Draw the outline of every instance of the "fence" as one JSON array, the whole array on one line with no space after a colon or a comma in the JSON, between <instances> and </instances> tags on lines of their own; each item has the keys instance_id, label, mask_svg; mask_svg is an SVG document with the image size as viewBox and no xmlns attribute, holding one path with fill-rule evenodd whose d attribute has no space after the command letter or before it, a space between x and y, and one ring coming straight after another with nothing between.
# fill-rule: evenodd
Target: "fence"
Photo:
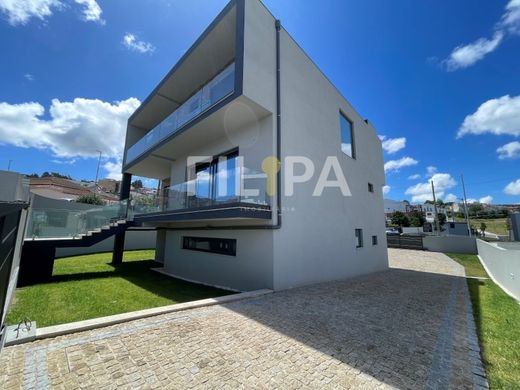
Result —
<instances>
[{"instance_id":1,"label":"fence","mask_svg":"<svg viewBox=\"0 0 520 390\"><path fill-rule=\"evenodd\" d=\"M412 249L423 250L423 237L419 236L415 236L393 235L387 235L387 246L390 248Z\"/></svg>"},{"instance_id":2,"label":"fence","mask_svg":"<svg viewBox=\"0 0 520 390\"><path fill-rule=\"evenodd\" d=\"M16 284L19 263L19 259L23 237L23 229L26 214L25 209L28 204L23 202L0 202L0 350L4 344L5 334L5 318Z\"/></svg>"},{"instance_id":3,"label":"fence","mask_svg":"<svg viewBox=\"0 0 520 390\"><path fill-rule=\"evenodd\" d=\"M424 248L429 251L440 252L449 252L469 254L477 254L476 237L460 236L426 236L423 238Z\"/></svg>"}]
</instances>

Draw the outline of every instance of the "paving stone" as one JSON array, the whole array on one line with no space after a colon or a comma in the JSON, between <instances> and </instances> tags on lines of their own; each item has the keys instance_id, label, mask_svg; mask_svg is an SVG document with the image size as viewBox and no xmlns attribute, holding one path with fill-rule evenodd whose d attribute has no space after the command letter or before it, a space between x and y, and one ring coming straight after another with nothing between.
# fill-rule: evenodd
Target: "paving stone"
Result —
<instances>
[{"instance_id":1,"label":"paving stone","mask_svg":"<svg viewBox=\"0 0 520 390\"><path fill-rule=\"evenodd\" d=\"M443 254L418 251L390 250L390 271L355 278L293 289L252 299L157 316L103 328L5 348L0 355L0 388L107 388L202 388L259 389L276 388L375 389L460 388L487 387L462 267Z\"/></svg>"}]
</instances>

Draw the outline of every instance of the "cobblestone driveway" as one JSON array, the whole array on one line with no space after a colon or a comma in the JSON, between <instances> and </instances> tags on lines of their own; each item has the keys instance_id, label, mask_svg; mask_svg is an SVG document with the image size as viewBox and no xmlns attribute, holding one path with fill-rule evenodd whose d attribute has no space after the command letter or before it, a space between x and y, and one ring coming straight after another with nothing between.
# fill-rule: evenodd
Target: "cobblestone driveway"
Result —
<instances>
[{"instance_id":1,"label":"cobblestone driveway","mask_svg":"<svg viewBox=\"0 0 520 390\"><path fill-rule=\"evenodd\" d=\"M404 389L433 388L470 388L479 384L484 385L478 349L475 344L474 332L463 268L442 254L402 250L390 250L392 270L345 281L328 283L271 294L254 299L163 315L86 332L5 348L0 357L0 388L163 388L374 388L394 387Z\"/></svg>"}]
</instances>

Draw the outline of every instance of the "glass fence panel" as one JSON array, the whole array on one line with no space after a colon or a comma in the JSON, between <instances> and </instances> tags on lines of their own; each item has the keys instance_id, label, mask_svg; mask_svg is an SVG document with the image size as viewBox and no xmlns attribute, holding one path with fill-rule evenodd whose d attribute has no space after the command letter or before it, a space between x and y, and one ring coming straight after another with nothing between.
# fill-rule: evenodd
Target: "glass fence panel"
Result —
<instances>
[{"instance_id":1,"label":"glass fence panel","mask_svg":"<svg viewBox=\"0 0 520 390\"><path fill-rule=\"evenodd\" d=\"M219 101L234 91L234 84L235 64L232 63L180 106L171 114L141 139L127 150L126 159L126 163L129 163L150 149L164 139L214 105Z\"/></svg>"},{"instance_id":2,"label":"glass fence panel","mask_svg":"<svg viewBox=\"0 0 520 390\"><path fill-rule=\"evenodd\" d=\"M201 175L195 179L174 185L151 196L139 196L132 199L129 208L131 216L158 212L177 211L189 209L198 209L241 202L255 205L270 206L270 197L267 193L267 175L262 172L236 166L230 164L231 168L227 169L219 168L218 173L209 176Z\"/></svg>"},{"instance_id":3,"label":"glass fence panel","mask_svg":"<svg viewBox=\"0 0 520 390\"><path fill-rule=\"evenodd\" d=\"M95 207L83 210L74 210L71 203L71 209L30 209L26 233L26 238L65 238L78 237L82 234L86 234L104 228L109 228L112 223L126 219L127 207L127 201L122 201L103 206Z\"/></svg>"}]
</instances>

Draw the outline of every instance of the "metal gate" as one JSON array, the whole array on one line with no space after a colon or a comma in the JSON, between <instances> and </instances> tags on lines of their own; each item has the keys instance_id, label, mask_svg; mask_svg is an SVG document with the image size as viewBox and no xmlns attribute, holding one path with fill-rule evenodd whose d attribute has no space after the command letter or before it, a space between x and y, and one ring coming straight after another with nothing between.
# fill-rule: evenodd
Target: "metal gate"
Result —
<instances>
[{"instance_id":1,"label":"metal gate","mask_svg":"<svg viewBox=\"0 0 520 390\"><path fill-rule=\"evenodd\" d=\"M423 244L423 236L416 236L394 235L387 235L387 247L392 248L411 249L422 250L424 249Z\"/></svg>"},{"instance_id":2,"label":"metal gate","mask_svg":"<svg viewBox=\"0 0 520 390\"><path fill-rule=\"evenodd\" d=\"M16 261L15 256L19 256L21 248L16 248L17 245L21 245L22 239L17 241L22 211L27 207L27 203L19 202L0 202L0 350L4 344L5 332L5 319L8 305L16 283L15 276L12 274L13 262Z\"/></svg>"}]
</instances>

